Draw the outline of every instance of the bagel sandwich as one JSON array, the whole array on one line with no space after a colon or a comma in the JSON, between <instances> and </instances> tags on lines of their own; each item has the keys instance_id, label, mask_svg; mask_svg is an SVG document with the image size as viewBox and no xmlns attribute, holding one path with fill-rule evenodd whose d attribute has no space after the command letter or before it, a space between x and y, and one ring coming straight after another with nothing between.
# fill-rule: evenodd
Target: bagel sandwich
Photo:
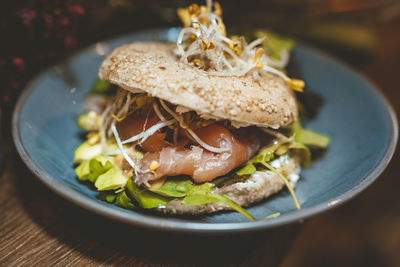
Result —
<instances>
[{"instance_id":1,"label":"bagel sandwich","mask_svg":"<svg viewBox=\"0 0 400 267\"><path fill-rule=\"evenodd\" d=\"M100 197L119 206L132 209L147 209L170 214L201 214L230 209L236 210L251 220L256 219L243 208L263 200L285 187L292 193L296 208L301 209L293 190L299 178L300 165L307 166L309 162L310 152L306 145L295 138L296 132L305 131L298 122L298 108L294 90L303 91L304 81L288 78L281 69L287 62L288 51L283 51L281 60L271 59L260 46L264 40L260 39L248 44L240 37L226 37L225 26L221 19L222 12L218 4L208 1L207 6L194 5L177 11L184 24L176 43L138 42L121 46L112 51L101 64L98 77L114 94L103 99L102 107L80 116L77 123L89 132L86 141L75 150L76 174L80 180L92 182L101 193Z\"/></svg>"}]
</instances>

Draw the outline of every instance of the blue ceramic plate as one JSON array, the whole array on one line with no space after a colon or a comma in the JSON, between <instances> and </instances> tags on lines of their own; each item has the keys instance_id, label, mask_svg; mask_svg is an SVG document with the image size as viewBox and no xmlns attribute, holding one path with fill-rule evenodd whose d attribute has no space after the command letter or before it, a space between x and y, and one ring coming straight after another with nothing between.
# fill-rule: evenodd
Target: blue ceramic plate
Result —
<instances>
[{"instance_id":1,"label":"blue ceramic plate","mask_svg":"<svg viewBox=\"0 0 400 267\"><path fill-rule=\"evenodd\" d=\"M79 138L80 130L76 124L76 118L83 110L84 97L96 78L99 65L108 51L123 44L139 40L152 40L155 36L162 40L175 40L177 29L164 30L133 34L95 45L41 74L22 94L16 106L13 119L13 136L18 152L27 165L41 181L57 193L74 203L91 211L139 227L143 227L167 231L201 233L227 233L251 231L266 229L301 220L344 203L362 191L378 177L387 165L394 151L398 134L397 123L394 112L387 101L371 83L344 65L322 53L304 46L296 46L292 60L297 64L297 71L307 83L307 89L320 96L324 102L318 114L312 121L308 122L306 126L331 137L331 144L322 158L314 162L310 168L303 171L301 180L295 189L303 210L296 211L291 197L285 190L273 197L248 209L257 218L276 212L282 212L280 217L264 221L251 222L236 212L227 212L208 216L192 218L173 218L160 215L151 215L119 208L96 199L98 193L77 181L72 163L74 149L83 141Z\"/></svg>"}]
</instances>

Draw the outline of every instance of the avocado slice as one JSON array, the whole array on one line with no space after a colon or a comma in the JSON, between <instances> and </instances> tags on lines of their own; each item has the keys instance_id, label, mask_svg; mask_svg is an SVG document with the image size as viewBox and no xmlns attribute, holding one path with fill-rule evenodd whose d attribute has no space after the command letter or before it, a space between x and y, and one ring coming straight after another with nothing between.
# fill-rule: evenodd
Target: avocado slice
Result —
<instances>
[{"instance_id":1,"label":"avocado slice","mask_svg":"<svg viewBox=\"0 0 400 267\"><path fill-rule=\"evenodd\" d=\"M82 163L83 161L92 159L94 157L98 155L102 152L101 144L97 144L91 145L87 142L89 141L86 141L80 145L75 151L74 154L74 158L73 163L76 164Z\"/></svg>"},{"instance_id":2,"label":"avocado slice","mask_svg":"<svg viewBox=\"0 0 400 267\"><path fill-rule=\"evenodd\" d=\"M128 179L124 176L122 172L118 167L114 166L113 167L109 169L109 170L102 174L96 179L95 186L99 191L110 190L112 190L120 188L126 183Z\"/></svg>"}]
</instances>

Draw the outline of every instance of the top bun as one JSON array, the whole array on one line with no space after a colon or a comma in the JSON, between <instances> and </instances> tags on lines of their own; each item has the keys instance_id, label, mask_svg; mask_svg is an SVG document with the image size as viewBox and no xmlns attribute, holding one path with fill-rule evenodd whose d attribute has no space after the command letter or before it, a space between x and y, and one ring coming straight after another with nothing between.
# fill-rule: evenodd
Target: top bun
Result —
<instances>
[{"instance_id":1,"label":"top bun","mask_svg":"<svg viewBox=\"0 0 400 267\"><path fill-rule=\"evenodd\" d=\"M262 87L259 80L254 79L252 75L239 76L215 76L180 61L178 57L172 53L173 44L150 42L138 42L122 46L114 50L103 62L99 71L99 77L132 92L145 92L150 95L190 109L204 115L229 120L236 126L243 126L256 125L262 127L278 128L294 121L297 117L297 106L294 94L284 80L275 75L267 73L261 75Z\"/></svg>"}]
</instances>

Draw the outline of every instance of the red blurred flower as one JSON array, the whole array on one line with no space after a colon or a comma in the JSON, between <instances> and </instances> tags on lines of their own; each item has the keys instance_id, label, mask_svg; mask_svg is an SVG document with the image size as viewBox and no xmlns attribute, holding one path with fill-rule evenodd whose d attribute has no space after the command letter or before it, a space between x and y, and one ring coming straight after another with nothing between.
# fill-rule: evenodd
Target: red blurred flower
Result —
<instances>
[{"instance_id":1,"label":"red blurred flower","mask_svg":"<svg viewBox=\"0 0 400 267\"><path fill-rule=\"evenodd\" d=\"M13 60L13 65L15 65L18 69L19 71L23 71L25 66L25 64L24 60L20 57L14 57Z\"/></svg>"},{"instance_id":2,"label":"red blurred flower","mask_svg":"<svg viewBox=\"0 0 400 267\"><path fill-rule=\"evenodd\" d=\"M78 5L71 5L69 8L70 13L79 15L83 15L85 14L85 10L82 6Z\"/></svg>"}]
</instances>

